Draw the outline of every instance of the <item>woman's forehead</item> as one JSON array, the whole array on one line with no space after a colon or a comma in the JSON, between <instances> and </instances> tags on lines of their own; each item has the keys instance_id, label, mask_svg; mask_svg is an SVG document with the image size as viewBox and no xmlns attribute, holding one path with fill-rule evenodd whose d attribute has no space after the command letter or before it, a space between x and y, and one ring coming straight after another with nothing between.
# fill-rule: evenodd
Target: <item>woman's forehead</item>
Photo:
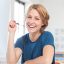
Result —
<instances>
[{"instance_id":1,"label":"woman's forehead","mask_svg":"<svg viewBox=\"0 0 64 64\"><path fill-rule=\"evenodd\" d=\"M40 17L40 15L36 9L33 9L29 10L29 11L27 15L33 15L34 16L35 14L36 17Z\"/></svg>"}]
</instances>

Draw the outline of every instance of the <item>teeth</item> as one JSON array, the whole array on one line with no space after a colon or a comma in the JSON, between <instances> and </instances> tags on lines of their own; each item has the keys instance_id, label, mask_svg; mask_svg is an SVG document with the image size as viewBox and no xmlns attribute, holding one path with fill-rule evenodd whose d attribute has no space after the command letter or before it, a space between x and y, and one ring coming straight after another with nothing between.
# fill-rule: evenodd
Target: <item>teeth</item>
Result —
<instances>
[{"instance_id":1,"label":"teeth","mask_svg":"<svg viewBox=\"0 0 64 64\"><path fill-rule=\"evenodd\" d=\"M35 26L28 26L32 28Z\"/></svg>"},{"instance_id":2,"label":"teeth","mask_svg":"<svg viewBox=\"0 0 64 64\"><path fill-rule=\"evenodd\" d=\"M34 28L36 26L29 26L30 28Z\"/></svg>"},{"instance_id":3,"label":"teeth","mask_svg":"<svg viewBox=\"0 0 64 64\"><path fill-rule=\"evenodd\" d=\"M31 25L27 25L31 28L34 28L36 26Z\"/></svg>"}]
</instances>

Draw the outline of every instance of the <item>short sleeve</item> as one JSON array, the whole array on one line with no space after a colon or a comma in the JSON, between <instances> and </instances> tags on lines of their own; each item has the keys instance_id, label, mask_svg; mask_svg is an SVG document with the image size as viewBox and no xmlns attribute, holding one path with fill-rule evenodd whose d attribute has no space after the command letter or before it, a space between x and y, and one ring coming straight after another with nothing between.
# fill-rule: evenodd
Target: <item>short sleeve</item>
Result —
<instances>
[{"instance_id":1,"label":"short sleeve","mask_svg":"<svg viewBox=\"0 0 64 64\"><path fill-rule=\"evenodd\" d=\"M45 34L44 45L45 46L46 45L50 45L54 47L54 38L51 32L46 32Z\"/></svg>"},{"instance_id":2,"label":"short sleeve","mask_svg":"<svg viewBox=\"0 0 64 64\"><path fill-rule=\"evenodd\" d=\"M18 38L14 46L16 47L14 48L18 48L22 49L23 47L22 41L22 37Z\"/></svg>"}]
</instances>

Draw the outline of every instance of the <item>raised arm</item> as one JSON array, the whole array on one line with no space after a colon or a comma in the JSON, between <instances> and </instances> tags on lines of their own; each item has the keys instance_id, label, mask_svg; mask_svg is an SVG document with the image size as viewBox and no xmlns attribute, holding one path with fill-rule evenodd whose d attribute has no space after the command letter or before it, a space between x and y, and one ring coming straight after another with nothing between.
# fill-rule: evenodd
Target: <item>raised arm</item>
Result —
<instances>
[{"instance_id":1,"label":"raised arm","mask_svg":"<svg viewBox=\"0 0 64 64\"><path fill-rule=\"evenodd\" d=\"M9 36L8 37L8 42L7 55L7 64L16 64L22 52L23 51L19 48L14 48L14 39L16 28L16 22L13 20L11 20L8 25Z\"/></svg>"}]
</instances>

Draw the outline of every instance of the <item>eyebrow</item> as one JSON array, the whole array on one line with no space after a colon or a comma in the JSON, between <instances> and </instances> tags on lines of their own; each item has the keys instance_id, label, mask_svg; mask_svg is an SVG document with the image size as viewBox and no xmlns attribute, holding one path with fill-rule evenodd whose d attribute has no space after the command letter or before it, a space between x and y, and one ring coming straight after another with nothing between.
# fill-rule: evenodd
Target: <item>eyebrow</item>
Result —
<instances>
[{"instance_id":1,"label":"eyebrow","mask_svg":"<svg viewBox=\"0 0 64 64\"><path fill-rule=\"evenodd\" d=\"M40 18L40 16L36 16L34 17ZM31 15L26 15L29 16L33 16Z\"/></svg>"}]
</instances>

